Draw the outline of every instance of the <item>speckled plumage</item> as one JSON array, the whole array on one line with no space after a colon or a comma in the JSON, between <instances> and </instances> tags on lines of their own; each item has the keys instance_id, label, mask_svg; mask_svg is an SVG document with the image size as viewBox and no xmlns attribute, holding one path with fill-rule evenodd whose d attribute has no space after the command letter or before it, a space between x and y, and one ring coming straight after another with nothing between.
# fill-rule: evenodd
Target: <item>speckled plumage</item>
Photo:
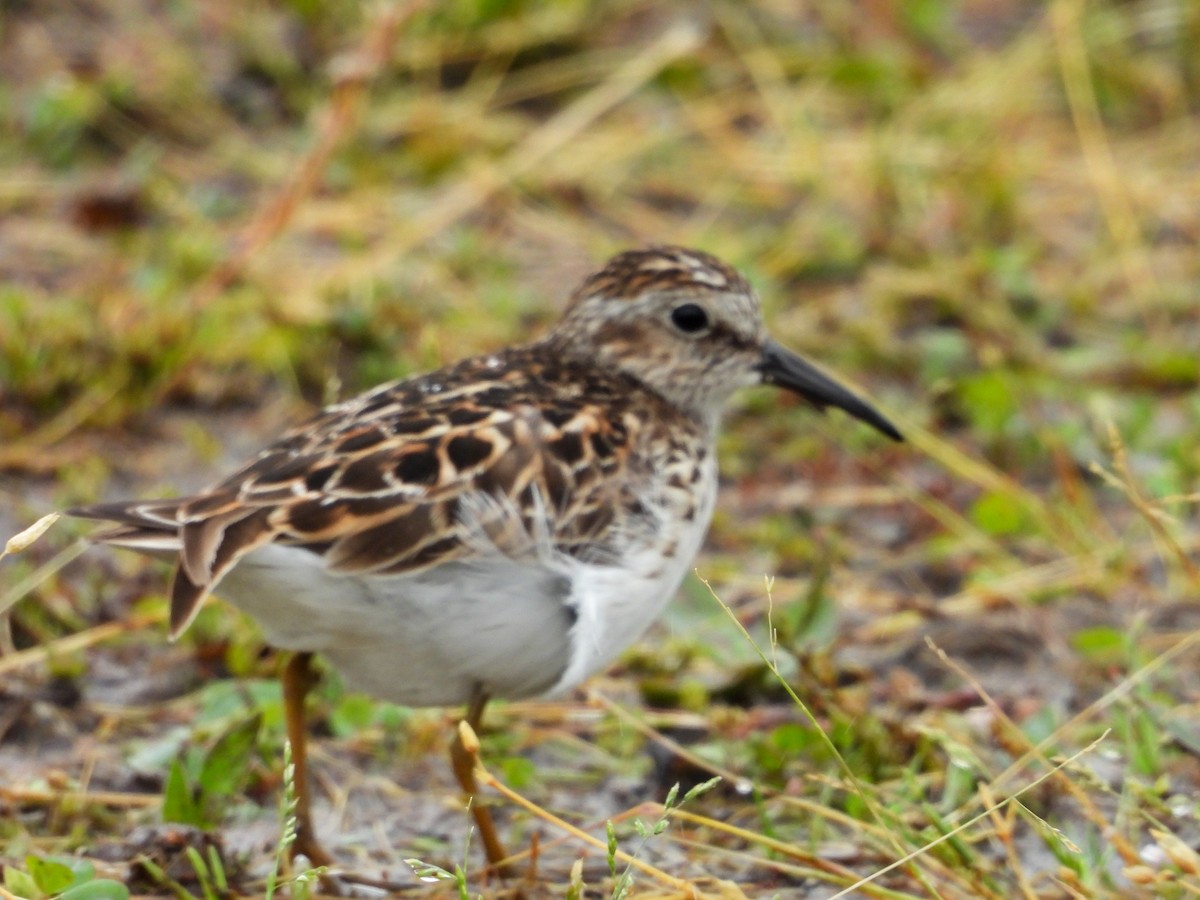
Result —
<instances>
[{"instance_id":1,"label":"speckled plumage","mask_svg":"<svg viewBox=\"0 0 1200 900\"><path fill-rule=\"evenodd\" d=\"M714 439L721 407L736 388L761 382L782 384L820 405L838 405L896 438L895 430L871 408L765 337L757 298L740 274L709 255L681 248L659 247L619 255L577 288L559 325L543 340L460 362L430 374L384 385L329 408L269 446L246 466L196 496L164 501L102 504L73 511L117 524L99 540L174 558L171 633L183 631L210 592L222 593L260 621L269 640L290 649L321 651L358 686L404 703L441 704L488 696L524 696L568 689L609 661L651 622L677 587L702 541L716 498Z\"/></svg>"}]
</instances>

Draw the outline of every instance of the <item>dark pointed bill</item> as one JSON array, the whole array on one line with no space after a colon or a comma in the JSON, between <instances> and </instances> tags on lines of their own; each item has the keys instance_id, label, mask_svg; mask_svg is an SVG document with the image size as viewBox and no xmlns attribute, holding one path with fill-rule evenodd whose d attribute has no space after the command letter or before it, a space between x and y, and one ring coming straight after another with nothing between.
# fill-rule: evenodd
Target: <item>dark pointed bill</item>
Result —
<instances>
[{"instance_id":1,"label":"dark pointed bill","mask_svg":"<svg viewBox=\"0 0 1200 900\"><path fill-rule=\"evenodd\" d=\"M771 339L764 343L760 370L763 382L793 391L821 409L830 406L839 408L875 428L896 441L902 441L903 437L894 425L868 403L796 354Z\"/></svg>"}]
</instances>

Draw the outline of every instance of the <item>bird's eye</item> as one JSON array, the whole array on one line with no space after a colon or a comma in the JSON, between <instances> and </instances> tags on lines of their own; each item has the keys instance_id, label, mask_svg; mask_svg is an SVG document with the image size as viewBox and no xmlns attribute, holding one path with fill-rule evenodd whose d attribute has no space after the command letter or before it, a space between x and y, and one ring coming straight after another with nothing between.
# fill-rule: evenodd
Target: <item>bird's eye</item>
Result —
<instances>
[{"instance_id":1,"label":"bird's eye","mask_svg":"<svg viewBox=\"0 0 1200 900\"><path fill-rule=\"evenodd\" d=\"M695 334L709 327L709 318L707 313L700 305L693 303L686 303L675 308L671 313L671 321L677 328L686 333Z\"/></svg>"}]
</instances>

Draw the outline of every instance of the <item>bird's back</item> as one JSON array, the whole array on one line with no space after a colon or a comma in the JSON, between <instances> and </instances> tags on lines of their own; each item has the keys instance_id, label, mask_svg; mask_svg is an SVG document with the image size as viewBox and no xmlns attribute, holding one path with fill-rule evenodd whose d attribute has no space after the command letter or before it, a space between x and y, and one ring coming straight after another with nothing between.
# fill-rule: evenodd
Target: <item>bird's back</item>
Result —
<instances>
[{"instance_id":1,"label":"bird's back","mask_svg":"<svg viewBox=\"0 0 1200 900\"><path fill-rule=\"evenodd\" d=\"M657 514L645 504L654 501L659 471L670 467L676 483L696 453L708 453L702 431L629 376L595 368L536 344L473 358L426 375L387 384L331 407L279 438L238 471L197 495L172 500L98 504L73 510L74 514L115 523L99 540L178 560L172 591L172 633L187 626L203 599L245 554L270 543L309 552L330 575L394 575L414 573L496 552L517 560L552 551L591 562L613 557L639 532L659 527Z\"/></svg>"}]
</instances>

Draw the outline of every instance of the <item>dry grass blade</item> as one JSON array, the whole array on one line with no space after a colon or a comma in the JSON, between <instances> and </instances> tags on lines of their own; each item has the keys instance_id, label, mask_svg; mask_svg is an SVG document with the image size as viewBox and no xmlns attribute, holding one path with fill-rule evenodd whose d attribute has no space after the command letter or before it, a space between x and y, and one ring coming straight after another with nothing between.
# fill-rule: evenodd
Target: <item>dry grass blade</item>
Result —
<instances>
[{"instance_id":1,"label":"dry grass blade","mask_svg":"<svg viewBox=\"0 0 1200 900\"><path fill-rule=\"evenodd\" d=\"M44 583L51 577L85 552L88 545L83 541L78 541L57 552L52 558L0 595L0 616L5 615L18 601ZM57 514L52 514L56 520Z\"/></svg>"},{"instance_id":2,"label":"dry grass blade","mask_svg":"<svg viewBox=\"0 0 1200 900\"><path fill-rule=\"evenodd\" d=\"M956 477L976 485L984 491L993 492L1012 498L1022 505L1048 538L1065 544L1064 550L1071 553L1086 552L1094 541L1090 536L1078 533L1074 525L1058 516L1044 499L986 461L974 457L955 446L949 441L919 426L902 420L901 424L907 441L944 467Z\"/></svg>"},{"instance_id":3,"label":"dry grass blade","mask_svg":"<svg viewBox=\"0 0 1200 900\"><path fill-rule=\"evenodd\" d=\"M48 472L53 471L72 461L78 450L65 443L67 438L107 405L128 386L124 377L110 380L101 380L76 397L54 416L27 435L7 446L0 447L0 469L15 469L31 472Z\"/></svg>"},{"instance_id":4,"label":"dry grass blade","mask_svg":"<svg viewBox=\"0 0 1200 900\"><path fill-rule=\"evenodd\" d=\"M87 648L121 635L164 623L166 616L165 612L136 616L126 620L102 624L79 633L67 636L47 644L26 649L0 658L0 676L28 666L42 665L56 656L64 656Z\"/></svg>"},{"instance_id":5,"label":"dry grass blade","mask_svg":"<svg viewBox=\"0 0 1200 900\"><path fill-rule=\"evenodd\" d=\"M1024 770L1035 760L1047 764L1044 755L1046 748L1060 742L1067 736L1075 732L1081 724L1096 717L1114 704L1117 700L1130 694L1137 685L1148 680L1151 676L1182 656L1200 646L1200 631L1193 631L1118 682L1103 695L1070 718L1014 761L1000 774L992 780L991 786L994 791Z\"/></svg>"},{"instance_id":6,"label":"dry grass blade","mask_svg":"<svg viewBox=\"0 0 1200 900\"><path fill-rule=\"evenodd\" d=\"M465 748L473 754L475 762L475 775L478 782L495 790L511 802L525 809L560 830L604 853L608 852L607 844L529 800L500 781L486 768L478 754L478 741L469 739L464 741ZM675 877L618 849L614 854L615 858L679 892L685 897L701 897L689 882ZM469 726L464 721L459 727L474 737ZM520 859L523 855L517 855L511 859Z\"/></svg>"},{"instance_id":7,"label":"dry grass blade","mask_svg":"<svg viewBox=\"0 0 1200 900\"><path fill-rule=\"evenodd\" d=\"M1108 435L1116 473L1110 473L1096 462L1091 465L1091 470L1125 495L1150 528L1155 536L1165 545L1176 562L1186 574L1193 587L1200 587L1200 569L1166 525L1172 519L1166 512L1149 501L1138 488L1129 464L1126 448L1115 426L1109 423Z\"/></svg>"},{"instance_id":8,"label":"dry grass blade","mask_svg":"<svg viewBox=\"0 0 1200 900\"><path fill-rule=\"evenodd\" d=\"M429 240L480 207L499 191L545 162L548 157L562 149L608 112L630 96L672 62L687 54L697 46L700 36L696 27L686 21L675 25L617 69L603 82L553 116L493 165L484 165L447 191L410 222L398 236L374 250L369 256L330 270L329 283L347 283L364 279L392 264L394 260Z\"/></svg>"},{"instance_id":9,"label":"dry grass blade","mask_svg":"<svg viewBox=\"0 0 1200 900\"><path fill-rule=\"evenodd\" d=\"M112 791L82 791L43 789L28 787L14 787L0 786L0 800L11 804L48 806L65 802L80 806L91 804L120 809L124 808L141 809L161 806L162 800L160 796L148 794Z\"/></svg>"},{"instance_id":10,"label":"dry grass blade","mask_svg":"<svg viewBox=\"0 0 1200 900\"><path fill-rule=\"evenodd\" d=\"M1026 900L1038 900L1037 895L1027 876L1021 855L1013 840L1014 825L1017 808L1015 804L1008 805L1005 811L1007 815L1002 814L1002 808L988 784L981 782L977 788L982 808L988 812L993 825L993 832L1004 848L1008 863L1017 880L1019 889Z\"/></svg>"},{"instance_id":11,"label":"dry grass blade","mask_svg":"<svg viewBox=\"0 0 1200 900\"><path fill-rule=\"evenodd\" d=\"M80 542L59 552L55 557L8 590L0 595L0 657L10 657L17 651L13 641L9 613L17 601L46 580L82 552L84 548ZM59 513L51 513L44 516L23 531L9 539L0 551L0 561L9 556L21 553L41 538L60 518Z\"/></svg>"},{"instance_id":12,"label":"dry grass blade","mask_svg":"<svg viewBox=\"0 0 1200 900\"><path fill-rule=\"evenodd\" d=\"M901 867L926 854L935 847L952 839L992 815L992 808L989 807L957 826L952 830L923 846L894 861L888 865L831 896L828 900L836 900L850 895L864 886L894 870ZM1069 766L1077 759L1091 752L1102 743L1107 735L1103 735L1093 742L1003 800L1001 806L1014 802L1021 796ZM1002 896L989 893L989 896Z\"/></svg>"},{"instance_id":13,"label":"dry grass blade","mask_svg":"<svg viewBox=\"0 0 1200 900\"><path fill-rule=\"evenodd\" d=\"M740 632L745 640L751 644L758 656L812 726L842 771L850 788L866 807L885 841L898 853L903 853L903 847L899 838L887 828L887 819L876 796L846 762L844 757L821 726L816 717L778 670L775 662L758 646L734 613L717 595L709 582L701 578L702 582ZM934 896L941 896L924 871L917 868L910 870L910 874ZM906 860L914 858L911 854Z\"/></svg>"},{"instance_id":14,"label":"dry grass blade","mask_svg":"<svg viewBox=\"0 0 1200 900\"><path fill-rule=\"evenodd\" d=\"M233 252L192 291L189 303L197 312L208 305L237 278L256 255L286 228L303 201L313 193L333 154L352 132L366 91L372 80L387 63L393 51L396 36L402 26L428 5L428 0L374 3L372 16L363 30L364 40L358 49L334 61L330 73L335 86L327 106L320 118L320 131L316 143L296 168L291 178L242 230L234 245Z\"/></svg>"},{"instance_id":15,"label":"dry grass blade","mask_svg":"<svg viewBox=\"0 0 1200 900\"><path fill-rule=\"evenodd\" d=\"M1061 73L1074 124L1082 149L1088 172L1093 182L1113 241L1116 245L1125 273L1125 289L1139 300L1144 323L1152 334L1162 329L1163 321L1154 302L1155 296L1161 293L1161 285L1143 250L1139 223L1106 132L1095 91L1082 32L1084 25L1085 0L1055 0L1049 10Z\"/></svg>"},{"instance_id":16,"label":"dry grass blade","mask_svg":"<svg viewBox=\"0 0 1200 900\"><path fill-rule=\"evenodd\" d=\"M1053 776L1063 789L1079 803L1085 815L1096 827L1099 833L1108 836L1122 858L1128 865L1140 861L1138 853L1103 814L1087 792L1076 784L1067 774L1067 766L1062 763L1055 765L1047 758L1039 747L1031 744L1020 729L996 702L976 677L957 661L953 659L931 639L926 638L927 644L941 662L969 684L1003 725L1011 739L1026 748L1023 758L1036 759L1047 771L1036 780L1041 781L1048 775ZM991 781L990 787L993 792L1008 773ZM1026 787L1007 797L1008 801L1023 793ZM1098 738L1091 746L1099 746L1103 741ZM1078 758L1083 753L1076 753L1074 758Z\"/></svg>"},{"instance_id":17,"label":"dry grass blade","mask_svg":"<svg viewBox=\"0 0 1200 900\"><path fill-rule=\"evenodd\" d=\"M832 883L844 886L859 881L857 874L851 870L816 854L807 852L798 846L746 829L683 810L670 810L670 818L736 837L750 846L758 846L768 851L803 863ZM889 898L909 898L914 895L868 884L864 889L868 895ZM767 865L770 861L756 860L756 864Z\"/></svg>"}]
</instances>

